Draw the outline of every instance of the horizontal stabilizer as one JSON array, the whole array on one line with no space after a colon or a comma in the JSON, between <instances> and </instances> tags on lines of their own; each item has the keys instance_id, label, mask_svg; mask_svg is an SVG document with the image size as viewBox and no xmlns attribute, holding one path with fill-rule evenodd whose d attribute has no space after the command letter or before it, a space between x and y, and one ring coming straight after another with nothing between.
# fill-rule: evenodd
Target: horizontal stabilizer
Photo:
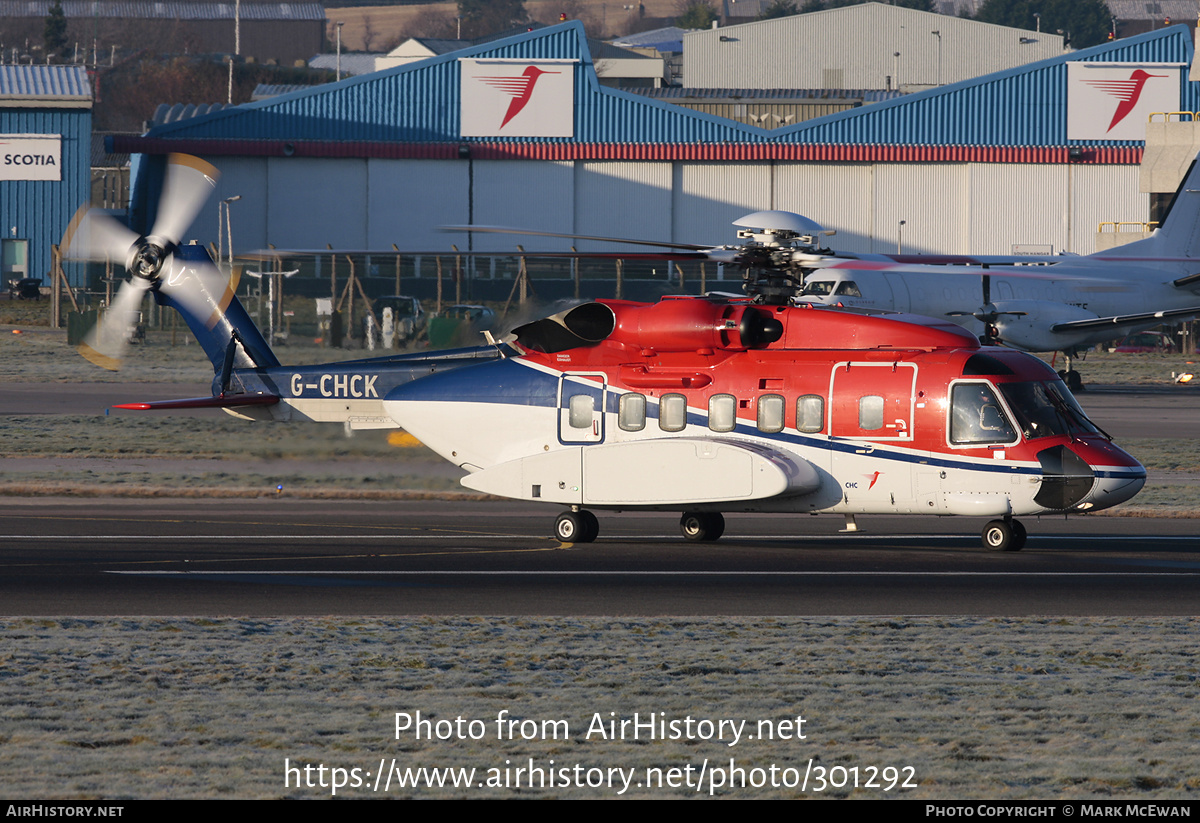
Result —
<instances>
[{"instance_id":1,"label":"horizontal stabilizer","mask_svg":"<svg viewBox=\"0 0 1200 823\"><path fill-rule=\"evenodd\" d=\"M1180 309L1167 310L1072 321L1054 324L1051 328L1052 332L1075 331L1098 328L1109 326L1116 327L1137 325L1178 318L1193 316L1200 316L1200 306Z\"/></svg>"},{"instance_id":2,"label":"horizontal stabilizer","mask_svg":"<svg viewBox=\"0 0 1200 823\"><path fill-rule=\"evenodd\" d=\"M279 402L280 396L268 394L230 394L228 395L135 403L117 404L112 408L131 410L170 410L204 408L232 408L249 406L272 405Z\"/></svg>"}]
</instances>

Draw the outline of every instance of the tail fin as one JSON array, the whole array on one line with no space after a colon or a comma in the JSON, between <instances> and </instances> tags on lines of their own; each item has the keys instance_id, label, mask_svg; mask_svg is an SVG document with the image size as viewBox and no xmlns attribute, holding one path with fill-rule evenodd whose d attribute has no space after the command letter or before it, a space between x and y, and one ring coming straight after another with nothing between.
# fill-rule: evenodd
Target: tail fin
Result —
<instances>
[{"instance_id":1,"label":"tail fin","mask_svg":"<svg viewBox=\"0 0 1200 823\"><path fill-rule=\"evenodd\" d=\"M1101 253L1104 258L1113 257L1200 258L1200 155L1193 161L1162 218L1159 228L1148 238L1112 248Z\"/></svg>"},{"instance_id":2,"label":"tail fin","mask_svg":"<svg viewBox=\"0 0 1200 823\"><path fill-rule=\"evenodd\" d=\"M269 346L236 297L237 278L226 279L215 266L205 249L198 245L183 245L174 250L174 266L170 276L153 291L158 303L175 309L180 313L213 365L215 374L227 382L231 368L272 368L281 365Z\"/></svg>"}]
</instances>

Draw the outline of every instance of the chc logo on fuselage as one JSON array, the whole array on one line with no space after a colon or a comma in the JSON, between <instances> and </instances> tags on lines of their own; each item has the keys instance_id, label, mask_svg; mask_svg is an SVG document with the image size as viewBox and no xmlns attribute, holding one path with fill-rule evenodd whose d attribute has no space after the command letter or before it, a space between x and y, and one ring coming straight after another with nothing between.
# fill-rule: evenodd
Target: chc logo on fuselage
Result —
<instances>
[{"instance_id":1,"label":"chc logo on fuselage","mask_svg":"<svg viewBox=\"0 0 1200 823\"><path fill-rule=\"evenodd\" d=\"M370 399L378 399L379 395L375 387L378 375L350 374L335 374L325 373L318 377L293 374L291 380L291 392L293 397L302 397L307 393L321 397L343 399L349 398Z\"/></svg>"}]
</instances>

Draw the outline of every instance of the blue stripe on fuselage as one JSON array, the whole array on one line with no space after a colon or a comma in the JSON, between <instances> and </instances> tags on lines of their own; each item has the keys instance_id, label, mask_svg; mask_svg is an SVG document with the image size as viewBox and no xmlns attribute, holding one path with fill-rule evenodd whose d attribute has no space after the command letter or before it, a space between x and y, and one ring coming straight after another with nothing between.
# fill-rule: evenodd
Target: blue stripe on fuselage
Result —
<instances>
[{"instance_id":1,"label":"blue stripe on fuselage","mask_svg":"<svg viewBox=\"0 0 1200 823\"><path fill-rule=\"evenodd\" d=\"M386 394L385 401L496 403L519 406L561 407L558 395L559 373L545 371L519 359L506 359L432 375L397 387ZM1016 466L1002 460L992 464L963 460L926 452L892 451L890 445L866 439L843 440L809 436L791 432L763 433L754 424L739 420L733 433L755 440L833 452L854 453L870 445L873 458L902 463L926 465L931 467L1036 476L1042 476L1041 466ZM1140 472L1094 471L1096 477L1134 479L1146 477L1144 469ZM707 430L708 421L705 413L689 409L686 424ZM616 413L620 395L627 390L610 388L606 412ZM647 420L658 420L658 398L647 397ZM579 386L599 398L600 387L580 381ZM582 375L575 379L582 381L589 379ZM678 436L694 436L685 431Z\"/></svg>"}]
</instances>

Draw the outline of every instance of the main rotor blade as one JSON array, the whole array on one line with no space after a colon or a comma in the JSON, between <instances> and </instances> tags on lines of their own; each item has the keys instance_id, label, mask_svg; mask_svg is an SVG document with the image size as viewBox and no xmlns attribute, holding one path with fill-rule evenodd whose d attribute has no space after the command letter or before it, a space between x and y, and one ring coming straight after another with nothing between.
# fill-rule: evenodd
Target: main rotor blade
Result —
<instances>
[{"instance_id":1,"label":"main rotor blade","mask_svg":"<svg viewBox=\"0 0 1200 823\"><path fill-rule=\"evenodd\" d=\"M207 262L183 262L175 255L167 260L163 270L165 274L158 288L193 316L201 319L210 330L225 319L225 313L236 291L237 283L235 278L228 277L215 266Z\"/></svg>"},{"instance_id":2,"label":"main rotor blade","mask_svg":"<svg viewBox=\"0 0 1200 823\"><path fill-rule=\"evenodd\" d=\"M122 284L113 300L99 322L89 331L77 349L80 354L94 364L106 369L115 371L121 367L123 355L136 322L143 296L151 284L143 278L134 277Z\"/></svg>"},{"instance_id":3,"label":"main rotor blade","mask_svg":"<svg viewBox=\"0 0 1200 823\"><path fill-rule=\"evenodd\" d=\"M579 235L494 226L462 225L458 226L440 226L439 230L448 232L455 231L482 233L496 233L563 238L568 239L619 243L700 251L710 250L715 247L707 245L642 240L623 238Z\"/></svg>"},{"instance_id":4,"label":"main rotor blade","mask_svg":"<svg viewBox=\"0 0 1200 823\"><path fill-rule=\"evenodd\" d=\"M190 155L176 153L169 155L163 188L160 196L157 216L150 236L165 239L174 245L178 244L215 188L220 175L215 167L201 159Z\"/></svg>"},{"instance_id":5,"label":"main rotor blade","mask_svg":"<svg viewBox=\"0 0 1200 823\"><path fill-rule=\"evenodd\" d=\"M66 259L100 261L111 260L123 267L128 266L132 250L139 239L137 234L111 216L90 208L86 203L76 213L68 226L60 245Z\"/></svg>"}]
</instances>

